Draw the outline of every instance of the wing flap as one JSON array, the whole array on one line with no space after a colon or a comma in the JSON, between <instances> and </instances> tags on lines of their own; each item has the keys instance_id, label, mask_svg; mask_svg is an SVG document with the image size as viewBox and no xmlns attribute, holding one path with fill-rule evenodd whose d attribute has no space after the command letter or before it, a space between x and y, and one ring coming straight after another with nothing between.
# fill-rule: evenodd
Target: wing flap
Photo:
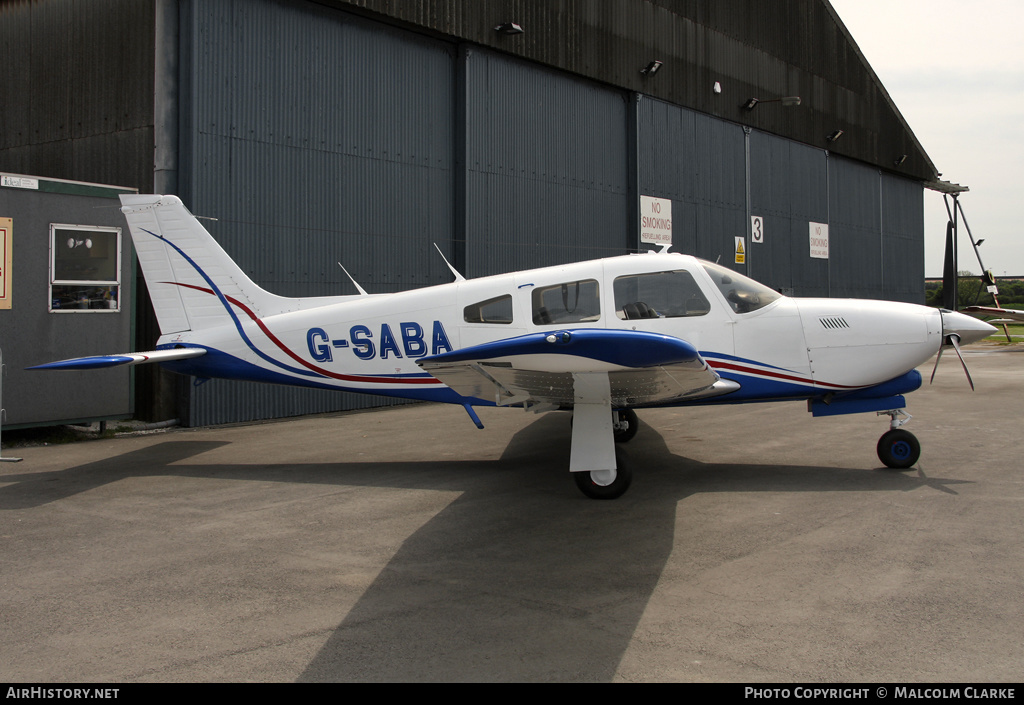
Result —
<instances>
[{"instance_id":1,"label":"wing flap","mask_svg":"<svg viewBox=\"0 0 1024 705\"><path fill-rule=\"evenodd\" d=\"M429 357L417 361L420 366L461 395L495 402L498 406L544 404L574 406L574 374L600 372L608 374L612 406L623 407L661 403L726 393L737 386L720 379L689 342L670 336L633 331L585 329L530 334Z\"/></svg>"},{"instance_id":2,"label":"wing flap","mask_svg":"<svg viewBox=\"0 0 1024 705\"><path fill-rule=\"evenodd\" d=\"M28 370L72 370L99 369L118 366L131 366L139 364L171 361L198 357L207 353L205 348L187 347L144 352L82 357L53 362L26 368Z\"/></svg>"}]
</instances>

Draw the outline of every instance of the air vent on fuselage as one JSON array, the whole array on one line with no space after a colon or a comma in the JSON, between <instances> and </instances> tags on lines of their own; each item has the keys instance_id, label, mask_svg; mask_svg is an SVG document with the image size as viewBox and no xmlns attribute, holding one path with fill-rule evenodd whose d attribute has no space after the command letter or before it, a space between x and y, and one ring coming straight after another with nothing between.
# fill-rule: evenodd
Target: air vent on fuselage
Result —
<instances>
[{"instance_id":1,"label":"air vent on fuselage","mask_svg":"<svg viewBox=\"0 0 1024 705\"><path fill-rule=\"evenodd\" d=\"M840 317L822 317L818 319L826 329L834 330L846 328L850 327L844 318Z\"/></svg>"}]
</instances>

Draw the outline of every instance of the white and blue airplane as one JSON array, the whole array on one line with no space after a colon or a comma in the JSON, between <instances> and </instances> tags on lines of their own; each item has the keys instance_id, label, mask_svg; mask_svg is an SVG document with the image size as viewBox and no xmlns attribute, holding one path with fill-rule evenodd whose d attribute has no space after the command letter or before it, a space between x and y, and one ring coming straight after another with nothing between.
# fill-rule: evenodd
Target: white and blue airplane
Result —
<instances>
[{"instance_id":1,"label":"white and blue airplane","mask_svg":"<svg viewBox=\"0 0 1024 705\"><path fill-rule=\"evenodd\" d=\"M689 256L667 252L636 254L466 280L456 272L452 283L396 293L354 295L287 299L265 291L250 280L175 195L122 195L121 201L162 333L156 351L72 359L30 369L84 369L157 362L181 374L326 388L462 405L481 429L475 406L517 407L536 412L571 408L573 420L569 469L582 492L591 498L617 498L629 488L631 471L616 462L615 443L629 440L637 432L637 407L806 400L813 416L873 412L890 416L889 428L876 445L880 460L889 467L908 468L918 461L921 445L906 429L905 394L919 388L923 378L915 368L946 347L978 341L996 329L962 313L896 302L787 297L727 268Z\"/></svg>"}]
</instances>

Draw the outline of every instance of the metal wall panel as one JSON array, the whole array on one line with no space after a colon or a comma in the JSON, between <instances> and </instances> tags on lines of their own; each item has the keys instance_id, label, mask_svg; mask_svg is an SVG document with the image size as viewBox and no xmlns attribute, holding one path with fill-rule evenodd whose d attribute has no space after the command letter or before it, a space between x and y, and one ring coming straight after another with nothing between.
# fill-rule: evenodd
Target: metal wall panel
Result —
<instances>
[{"instance_id":1,"label":"metal wall panel","mask_svg":"<svg viewBox=\"0 0 1024 705\"><path fill-rule=\"evenodd\" d=\"M883 298L921 304L925 302L924 282L925 278L924 261L924 213L923 190L919 183L884 173L881 177L882 238L882 250Z\"/></svg>"},{"instance_id":2,"label":"metal wall panel","mask_svg":"<svg viewBox=\"0 0 1024 705\"><path fill-rule=\"evenodd\" d=\"M72 0L50 0L46 2L6 2L0 5L0 59L5 69L0 75L0 158L5 170L56 178L123 185L147 190L152 185L153 59L153 3L122 0L83 3Z\"/></svg>"},{"instance_id":3,"label":"metal wall panel","mask_svg":"<svg viewBox=\"0 0 1024 705\"><path fill-rule=\"evenodd\" d=\"M626 253L629 242L626 95L491 52L472 50L466 58L467 276L477 276Z\"/></svg>"},{"instance_id":4,"label":"metal wall panel","mask_svg":"<svg viewBox=\"0 0 1024 705\"><path fill-rule=\"evenodd\" d=\"M908 155L897 171L921 180L935 179L936 169L831 6L824 0L788 0L782 3L759 0L501 0L462 3L455 0L321 0L338 6L356 8L520 57L629 91L639 92L710 115L818 147L892 171L895 158ZM784 109L778 104L764 104L751 112L740 107L750 96L768 100L787 95L801 95L804 104L797 110ZM510 20L522 25L525 33L510 36L495 32L495 27ZM665 62L657 75L647 78L639 72L652 58ZM846 130L842 141L830 145L824 138L835 129ZM722 87L720 94L711 90L716 80Z\"/></svg>"},{"instance_id":5,"label":"metal wall panel","mask_svg":"<svg viewBox=\"0 0 1024 705\"><path fill-rule=\"evenodd\" d=\"M845 159L830 158L828 166L829 194L829 217L830 295L835 297L878 298L882 289L882 268L881 255L882 243L879 177L877 169Z\"/></svg>"},{"instance_id":6,"label":"metal wall panel","mask_svg":"<svg viewBox=\"0 0 1024 705\"><path fill-rule=\"evenodd\" d=\"M749 245L751 276L774 288L801 296L828 296L829 261L809 258L809 223L828 223L827 157L824 151L754 130L750 135L751 173L751 215L763 217L763 243Z\"/></svg>"},{"instance_id":7,"label":"metal wall panel","mask_svg":"<svg viewBox=\"0 0 1024 705\"><path fill-rule=\"evenodd\" d=\"M674 250L733 266L734 236L745 234L746 190L744 132L742 127L653 99L643 98L638 103L638 166L639 192L644 195L673 199L673 234Z\"/></svg>"},{"instance_id":8,"label":"metal wall panel","mask_svg":"<svg viewBox=\"0 0 1024 705\"><path fill-rule=\"evenodd\" d=\"M645 97L638 104L638 176L641 194L673 199L673 249L727 264L779 290L800 296L884 297L915 302L923 299L923 239L922 188L919 182L887 174L863 164L829 155L826 151L755 130L746 137L743 127ZM734 236L749 236L748 214L763 217L764 243L747 242L747 265L734 265ZM823 223L829 225L830 259L809 257L809 223Z\"/></svg>"},{"instance_id":9,"label":"metal wall panel","mask_svg":"<svg viewBox=\"0 0 1024 705\"><path fill-rule=\"evenodd\" d=\"M452 257L453 51L450 45L309 4L267 2L194 0L185 4L182 115L182 197L195 214L218 218L206 226L256 283L285 297L355 293L338 261L372 294L449 282L452 276L433 248L434 242ZM316 390L303 390L215 380L191 392L191 424L203 424L364 407L383 400Z\"/></svg>"}]
</instances>

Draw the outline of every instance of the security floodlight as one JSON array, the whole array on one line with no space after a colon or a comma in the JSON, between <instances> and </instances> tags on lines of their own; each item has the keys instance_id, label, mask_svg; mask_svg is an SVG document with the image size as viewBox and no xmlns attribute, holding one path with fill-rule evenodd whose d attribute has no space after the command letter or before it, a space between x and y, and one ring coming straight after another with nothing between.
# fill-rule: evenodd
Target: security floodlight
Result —
<instances>
[{"instance_id":1,"label":"security floodlight","mask_svg":"<svg viewBox=\"0 0 1024 705\"><path fill-rule=\"evenodd\" d=\"M845 132L839 128L831 133L826 137L826 141L833 143L839 139Z\"/></svg>"},{"instance_id":2,"label":"security floodlight","mask_svg":"<svg viewBox=\"0 0 1024 705\"><path fill-rule=\"evenodd\" d=\"M763 100L754 97L750 98L739 107L749 111L753 110L758 104L765 103L780 103L785 107L799 106L802 102L800 96L786 96L777 98Z\"/></svg>"},{"instance_id":3,"label":"security floodlight","mask_svg":"<svg viewBox=\"0 0 1024 705\"><path fill-rule=\"evenodd\" d=\"M495 31L501 34L508 35L522 34L524 31L521 25L513 22L507 22L494 27Z\"/></svg>"},{"instance_id":4,"label":"security floodlight","mask_svg":"<svg viewBox=\"0 0 1024 705\"><path fill-rule=\"evenodd\" d=\"M658 72L663 64L663 62L658 60L652 60L647 66L641 69L640 73L647 77L651 77Z\"/></svg>"}]
</instances>

